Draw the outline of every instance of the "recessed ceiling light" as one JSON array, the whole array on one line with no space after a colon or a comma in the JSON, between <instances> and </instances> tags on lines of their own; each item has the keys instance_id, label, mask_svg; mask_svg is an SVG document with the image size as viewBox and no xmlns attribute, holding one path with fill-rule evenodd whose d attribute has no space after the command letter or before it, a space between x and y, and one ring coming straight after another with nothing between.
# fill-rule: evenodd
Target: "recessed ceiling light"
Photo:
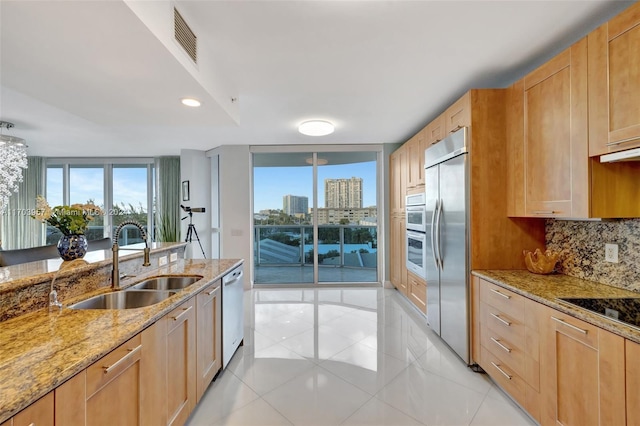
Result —
<instances>
[{"instance_id":1,"label":"recessed ceiling light","mask_svg":"<svg viewBox=\"0 0 640 426\"><path fill-rule=\"evenodd\" d=\"M309 120L311 121L306 121L300 124L298 128L299 132L305 135L312 136L322 136L330 134L334 132L334 125L328 121L318 120Z\"/></svg>"},{"instance_id":2,"label":"recessed ceiling light","mask_svg":"<svg viewBox=\"0 0 640 426\"><path fill-rule=\"evenodd\" d=\"M182 105L183 104L190 107L198 107L202 104L201 103L199 100L192 98L183 98L182 100L181 98Z\"/></svg>"}]
</instances>

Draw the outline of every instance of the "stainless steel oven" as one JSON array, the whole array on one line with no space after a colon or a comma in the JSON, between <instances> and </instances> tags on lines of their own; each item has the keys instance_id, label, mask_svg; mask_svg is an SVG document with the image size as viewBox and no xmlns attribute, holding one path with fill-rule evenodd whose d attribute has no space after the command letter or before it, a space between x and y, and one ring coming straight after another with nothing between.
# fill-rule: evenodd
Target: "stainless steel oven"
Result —
<instances>
[{"instance_id":1,"label":"stainless steel oven","mask_svg":"<svg viewBox=\"0 0 640 426\"><path fill-rule=\"evenodd\" d=\"M426 274L426 250L427 238L426 233L407 230L406 233L406 265L408 270L420 277L425 278Z\"/></svg>"},{"instance_id":2,"label":"stainless steel oven","mask_svg":"<svg viewBox=\"0 0 640 426\"><path fill-rule=\"evenodd\" d=\"M425 193L406 195L406 229L421 232L426 232L426 220L425 197Z\"/></svg>"}]
</instances>

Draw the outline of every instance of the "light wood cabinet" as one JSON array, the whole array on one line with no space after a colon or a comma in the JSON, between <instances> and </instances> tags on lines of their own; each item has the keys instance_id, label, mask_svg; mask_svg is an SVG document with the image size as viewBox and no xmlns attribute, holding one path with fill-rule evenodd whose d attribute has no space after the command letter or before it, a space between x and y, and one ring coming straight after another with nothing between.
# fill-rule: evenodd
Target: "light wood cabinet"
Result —
<instances>
[{"instance_id":1,"label":"light wood cabinet","mask_svg":"<svg viewBox=\"0 0 640 426\"><path fill-rule=\"evenodd\" d=\"M197 358L196 371L196 401L199 402L202 396L214 377L221 368L222 363L221 350L221 282L219 279L199 293L196 297L196 318L197 322L196 331L197 335L196 344L196 354Z\"/></svg>"},{"instance_id":2,"label":"light wood cabinet","mask_svg":"<svg viewBox=\"0 0 640 426\"><path fill-rule=\"evenodd\" d=\"M423 313L427 313L426 302L426 281L410 272L408 271L407 296L412 303Z\"/></svg>"},{"instance_id":3,"label":"light wood cabinet","mask_svg":"<svg viewBox=\"0 0 640 426\"><path fill-rule=\"evenodd\" d=\"M117 424L138 425L142 424L142 369L141 365L142 345L141 334L138 334L59 387L55 391L55 418L56 424L72 425L110 425Z\"/></svg>"},{"instance_id":4,"label":"light wood cabinet","mask_svg":"<svg viewBox=\"0 0 640 426\"><path fill-rule=\"evenodd\" d=\"M391 154L390 159L390 171L389 188L391 204L390 230L389 234L390 238L390 281L396 288L406 295L407 291L407 277L405 243L406 224L405 220L405 202L407 179L407 148L403 145Z\"/></svg>"},{"instance_id":5,"label":"light wood cabinet","mask_svg":"<svg viewBox=\"0 0 640 426\"><path fill-rule=\"evenodd\" d=\"M467 92L459 99L446 109L443 115L444 117L444 133L445 137L450 134L462 128L471 126L471 92Z\"/></svg>"},{"instance_id":6,"label":"light wood cabinet","mask_svg":"<svg viewBox=\"0 0 640 426\"><path fill-rule=\"evenodd\" d=\"M640 344L627 340L625 342L626 366L626 403L627 425L632 426L636 426L640 425L640 362Z\"/></svg>"},{"instance_id":7,"label":"light wood cabinet","mask_svg":"<svg viewBox=\"0 0 640 426\"><path fill-rule=\"evenodd\" d=\"M0 426L52 426L55 424L54 419L54 392L49 392L49 393L27 407L18 413L13 417L2 423Z\"/></svg>"},{"instance_id":8,"label":"light wood cabinet","mask_svg":"<svg viewBox=\"0 0 640 426\"><path fill-rule=\"evenodd\" d=\"M424 143L423 152L427 148L443 139L446 135L444 125L445 121L444 114L441 114L426 126L424 130L424 134L423 143Z\"/></svg>"},{"instance_id":9,"label":"light wood cabinet","mask_svg":"<svg viewBox=\"0 0 640 426\"><path fill-rule=\"evenodd\" d=\"M390 276L391 282L399 291L405 295L407 294L407 286L408 272L406 266L406 256L405 241L406 225L404 217L392 217L390 221L391 222L390 239L391 237L390 246L391 251L390 256L390 266L391 270Z\"/></svg>"},{"instance_id":10,"label":"light wood cabinet","mask_svg":"<svg viewBox=\"0 0 640 426\"><path fill-rule=\"evenodd\" d=\"M594 156L634 148L640 146L640 76L640 2L626 10L588 35L589 77L589 155Z\"/></svg>"},{"instance_id":11,"label":"light wood cabinet","mask_svg":"<svg viewBox=\"0 0 640 426\"><path fill-rule=\"evenodd\" d=\"M406 189L408 193L412 193L419 192L424 190L424 131L421 131L405 143L407 159L407 185Z\"/></svg>"},{"instance_id":12,"label":"light wood cabinet","mask_svg":"<svg viewBox=\"0 0 640 426\"><path fill-rule=\"evenodd\" d=\"M540 420L540 370L539 325L543 316L539 313L539 304L506 289L478 278L474 276L472 294L475 299L472 303L474 324L472 328L472 353L476 362L536 420Z\"/></svg>"},{"instance_id":13,"label":"light wood cabinet","mask_svg":"<svg viewBox=\"0 0 640 426\"><path fill-rule=\"evenodd\" d=\"M568 426L597 424L604 425L624 425L626 421L625 410L625 340L621 337L553 309L545 307L541 341L541 361L542 417L542 424L555 424Z\"/></svg>"},{"instance_id":14,"label":"light wood cabinet","mask_svg":"<svg viewBox=\"0 0 640 426\"><path fill-rule=\"evenodd\" d=\"M403 145L390 155L389 185L390 201L390 208L392 216L404 216L405 212L405 201L407 181L407 176L406 171L407 167L406 162L407 160L406 149Z\"/></svg>"},{"instance_id":15,"label":"light wood cabinet","mask_svg":"<svg viewBox=\"0 0 640 426\"><path fill-rule=\"evenodd\" d=\"M511 174L509 181L514 198L509 207L511 216L546 217L589 217L589 174L587 124L587 42L585 38L526 76L511 87L507 102L509 115L507 129L511 146L508 150L511 164L509 170Z\"/></svg>"},{"instance_id":16,"label":"light wood cabinet","mask_svg":"<svg viewBox=\"0 0 640 426\"><path fill-rule=\"evenodd\" d=\"M185 302L168 314L164 319L167 323L167 372L166 403L169 425L181 425L185 423L196 403L196 383L195 356L196 343L195 302L193 298Z\"/></svg>"}]
</instances>

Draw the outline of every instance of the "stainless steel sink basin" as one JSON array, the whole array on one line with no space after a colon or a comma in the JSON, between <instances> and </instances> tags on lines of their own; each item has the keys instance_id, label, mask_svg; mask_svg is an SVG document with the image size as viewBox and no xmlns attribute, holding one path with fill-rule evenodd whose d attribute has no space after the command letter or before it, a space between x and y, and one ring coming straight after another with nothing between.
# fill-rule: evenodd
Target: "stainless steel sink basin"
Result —
<instances>
[{"instance_id":1,"label":"stainless steel sink basin","mask_svg":"<svg viewBox=\"0 0 640 426\"><path fill-rule=\"evenodd\" d=\"M131 309L143 307L159 303L176 293L169 291L120 291L111 293L101 294L69 306L72 309Z\"/></svg>"},{"instance_id":2,"label":"stainless steel sink basin","mask_svg":"<svg viewBox=\"0 0 640 426\"><path fill-rule=\"evenodd\" d=\"M203 278L202 276L161 276L148 279L129 287L133 289L174 290L180 290L185 288Z\"/></svg>"}]
</instances>

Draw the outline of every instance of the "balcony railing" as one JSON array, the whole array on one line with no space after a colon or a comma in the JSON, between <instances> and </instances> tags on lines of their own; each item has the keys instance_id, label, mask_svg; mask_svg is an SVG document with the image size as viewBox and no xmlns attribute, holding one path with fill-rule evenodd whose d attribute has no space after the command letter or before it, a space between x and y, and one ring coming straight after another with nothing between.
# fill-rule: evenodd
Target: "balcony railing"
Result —
<instances>
[{"instance_id":1,"label":"balcony railing","mask_svg":"<svg viewBox=\"0 0 640 426\"><path fill-rule=\"evenodd\" d=\"M318 227L318 266L366 268L377 269L377 227L353 225L323 225ZM254 225L254 261L256 266L296 266L313 265L314 254L313 249L313 225Z\"/></svg>"}]
</instances>

